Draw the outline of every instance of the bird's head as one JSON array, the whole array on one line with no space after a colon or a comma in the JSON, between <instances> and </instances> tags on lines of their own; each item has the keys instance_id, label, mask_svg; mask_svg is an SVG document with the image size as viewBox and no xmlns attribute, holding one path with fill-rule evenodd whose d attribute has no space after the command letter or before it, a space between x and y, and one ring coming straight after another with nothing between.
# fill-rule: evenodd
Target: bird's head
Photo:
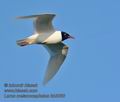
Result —
<instances>
[{"instance_id":1,"label":"bird's head","mask_svg":"<svg viewBox=\"0 0 120 102\"><path fill-rule=\"evenodd\" d=\"M62 36L62 41L63 41L70 38L73 39L75 38L73 37L67 33L65 32L61 32Z\"/></svg>"}]
</instances>

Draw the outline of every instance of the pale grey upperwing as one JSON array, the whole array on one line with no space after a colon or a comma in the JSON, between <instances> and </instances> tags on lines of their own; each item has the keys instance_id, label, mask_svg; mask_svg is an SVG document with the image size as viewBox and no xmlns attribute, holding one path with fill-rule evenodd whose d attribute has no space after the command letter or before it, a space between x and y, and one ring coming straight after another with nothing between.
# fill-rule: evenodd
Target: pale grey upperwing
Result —
<instances>
[{"instance_id":1,"label":"pale grey upperwing","mask_svg":"<svg viewBox=\"0 0 120 102\"><path fill-rule=\"evenodd\" d=\"M34 21L34 25L37 33L42 34L46 32L54 32L55 30L52 24L52 21L55 16L55 14L43 14L39 15L34 15L26 16L16 17L19 19L28 19L32 18Z\"/></svg>"},{"instance_id":2,"label":"pale grey upperwing","mask_svg":"<svg viewBox=\"0 0 120 102\"><path fill-rule=\"evenodd\" d=\"M48 45L50 44L46 45L43 46L48 50L48 51L50 55L50 57L47 68L44 79L44 82L42 83L46 84L49 80L53 78L54 76L58 71L60 67L64 61L67 55L68 49L68 48L65 44L61 43L56 44L50 45L52 44Z\"/></svg>"}]
</instances>

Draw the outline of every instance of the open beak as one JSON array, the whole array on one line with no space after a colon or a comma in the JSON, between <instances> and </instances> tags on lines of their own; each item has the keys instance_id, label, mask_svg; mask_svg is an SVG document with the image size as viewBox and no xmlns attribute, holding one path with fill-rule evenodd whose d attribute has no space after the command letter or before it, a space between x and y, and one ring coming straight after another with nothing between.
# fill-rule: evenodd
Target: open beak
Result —
<instances>
[{"instance_id":1,"label":"open beak","mask_svg":"<svg viewBox=\"0 0 120 102\"><path fill-rule=\"evenodd\" d=\"M72 36L69 36L69 38L74 39L76 39Z\"/></svg>"}]
</instances>

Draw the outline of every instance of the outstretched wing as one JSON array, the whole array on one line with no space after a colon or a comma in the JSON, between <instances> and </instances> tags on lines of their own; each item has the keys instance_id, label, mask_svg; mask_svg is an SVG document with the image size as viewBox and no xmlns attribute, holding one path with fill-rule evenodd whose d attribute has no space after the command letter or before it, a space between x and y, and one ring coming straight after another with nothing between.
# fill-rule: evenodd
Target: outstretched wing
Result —
<instances>
[{"instance_id":1,"label":"outstretched wing","mask_svg":"<svg viewBox=\"0 0 120 102\"><path fill-rule=\"evenodd\" d=\"M45 75L43 84L46 84L49 80L53 78L54 76L58 71L60 67L64 61L66 57L68 51L68 47L64 44L63 43L59 43L59 44L48 45L44 45L44 46L48 51L50 55L50 57L47 68Z\"/></svg>"},{"instance_id":2,"label":"outstretched wing","mask_svg":"<svg viewBox=\"0 0 120 102\"><path fill-rule=\"evenodd\" d=\"M16 17L19 19L26 19L33 18L34 20L34 25L37 33L42 34L40 33L47 32L51 32L55 31L55 30L52 24L52 21L55 16L55 14L43 14L39 15L34 15L26 16Z\"/></svg>"}]
</instances>

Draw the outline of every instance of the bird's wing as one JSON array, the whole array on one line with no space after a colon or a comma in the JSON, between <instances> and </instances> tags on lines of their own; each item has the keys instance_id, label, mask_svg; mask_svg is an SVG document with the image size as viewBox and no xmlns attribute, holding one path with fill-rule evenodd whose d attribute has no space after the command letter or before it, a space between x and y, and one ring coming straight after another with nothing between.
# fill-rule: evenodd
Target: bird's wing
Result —
<instances>
[{"instance_id":1,"label":"bird's wing","mask_svg":"<svg viewBox=\"0 0 120 102\"><path fill-rule=\"evenodd\" d=\"M44 79L43 84L45 84L51 79L52 79L57 72L64 61L67 55L68 49L68 48L65 44L61 43L57 43L59 44L55 44L51 45L52 44L48 45L44 45L44 46L48 51L50 55L50 57L47 68Z\"/></svg>"},{"instance_id":2,"label":"bird's wing","mask_svg":"<svg viewBox=\"0 0 120 102\"><path fill-rule=\"evenodd\" d=\"M33 18L34 20L34 25L37 33L41 34L45 32L51 32L55 31L55 30L52 24L52 21L55 16L55 14L42 14L40 15L34 15L26 16L16 17L19 19L26 19Z\"/></svg>"}]
</instances>

